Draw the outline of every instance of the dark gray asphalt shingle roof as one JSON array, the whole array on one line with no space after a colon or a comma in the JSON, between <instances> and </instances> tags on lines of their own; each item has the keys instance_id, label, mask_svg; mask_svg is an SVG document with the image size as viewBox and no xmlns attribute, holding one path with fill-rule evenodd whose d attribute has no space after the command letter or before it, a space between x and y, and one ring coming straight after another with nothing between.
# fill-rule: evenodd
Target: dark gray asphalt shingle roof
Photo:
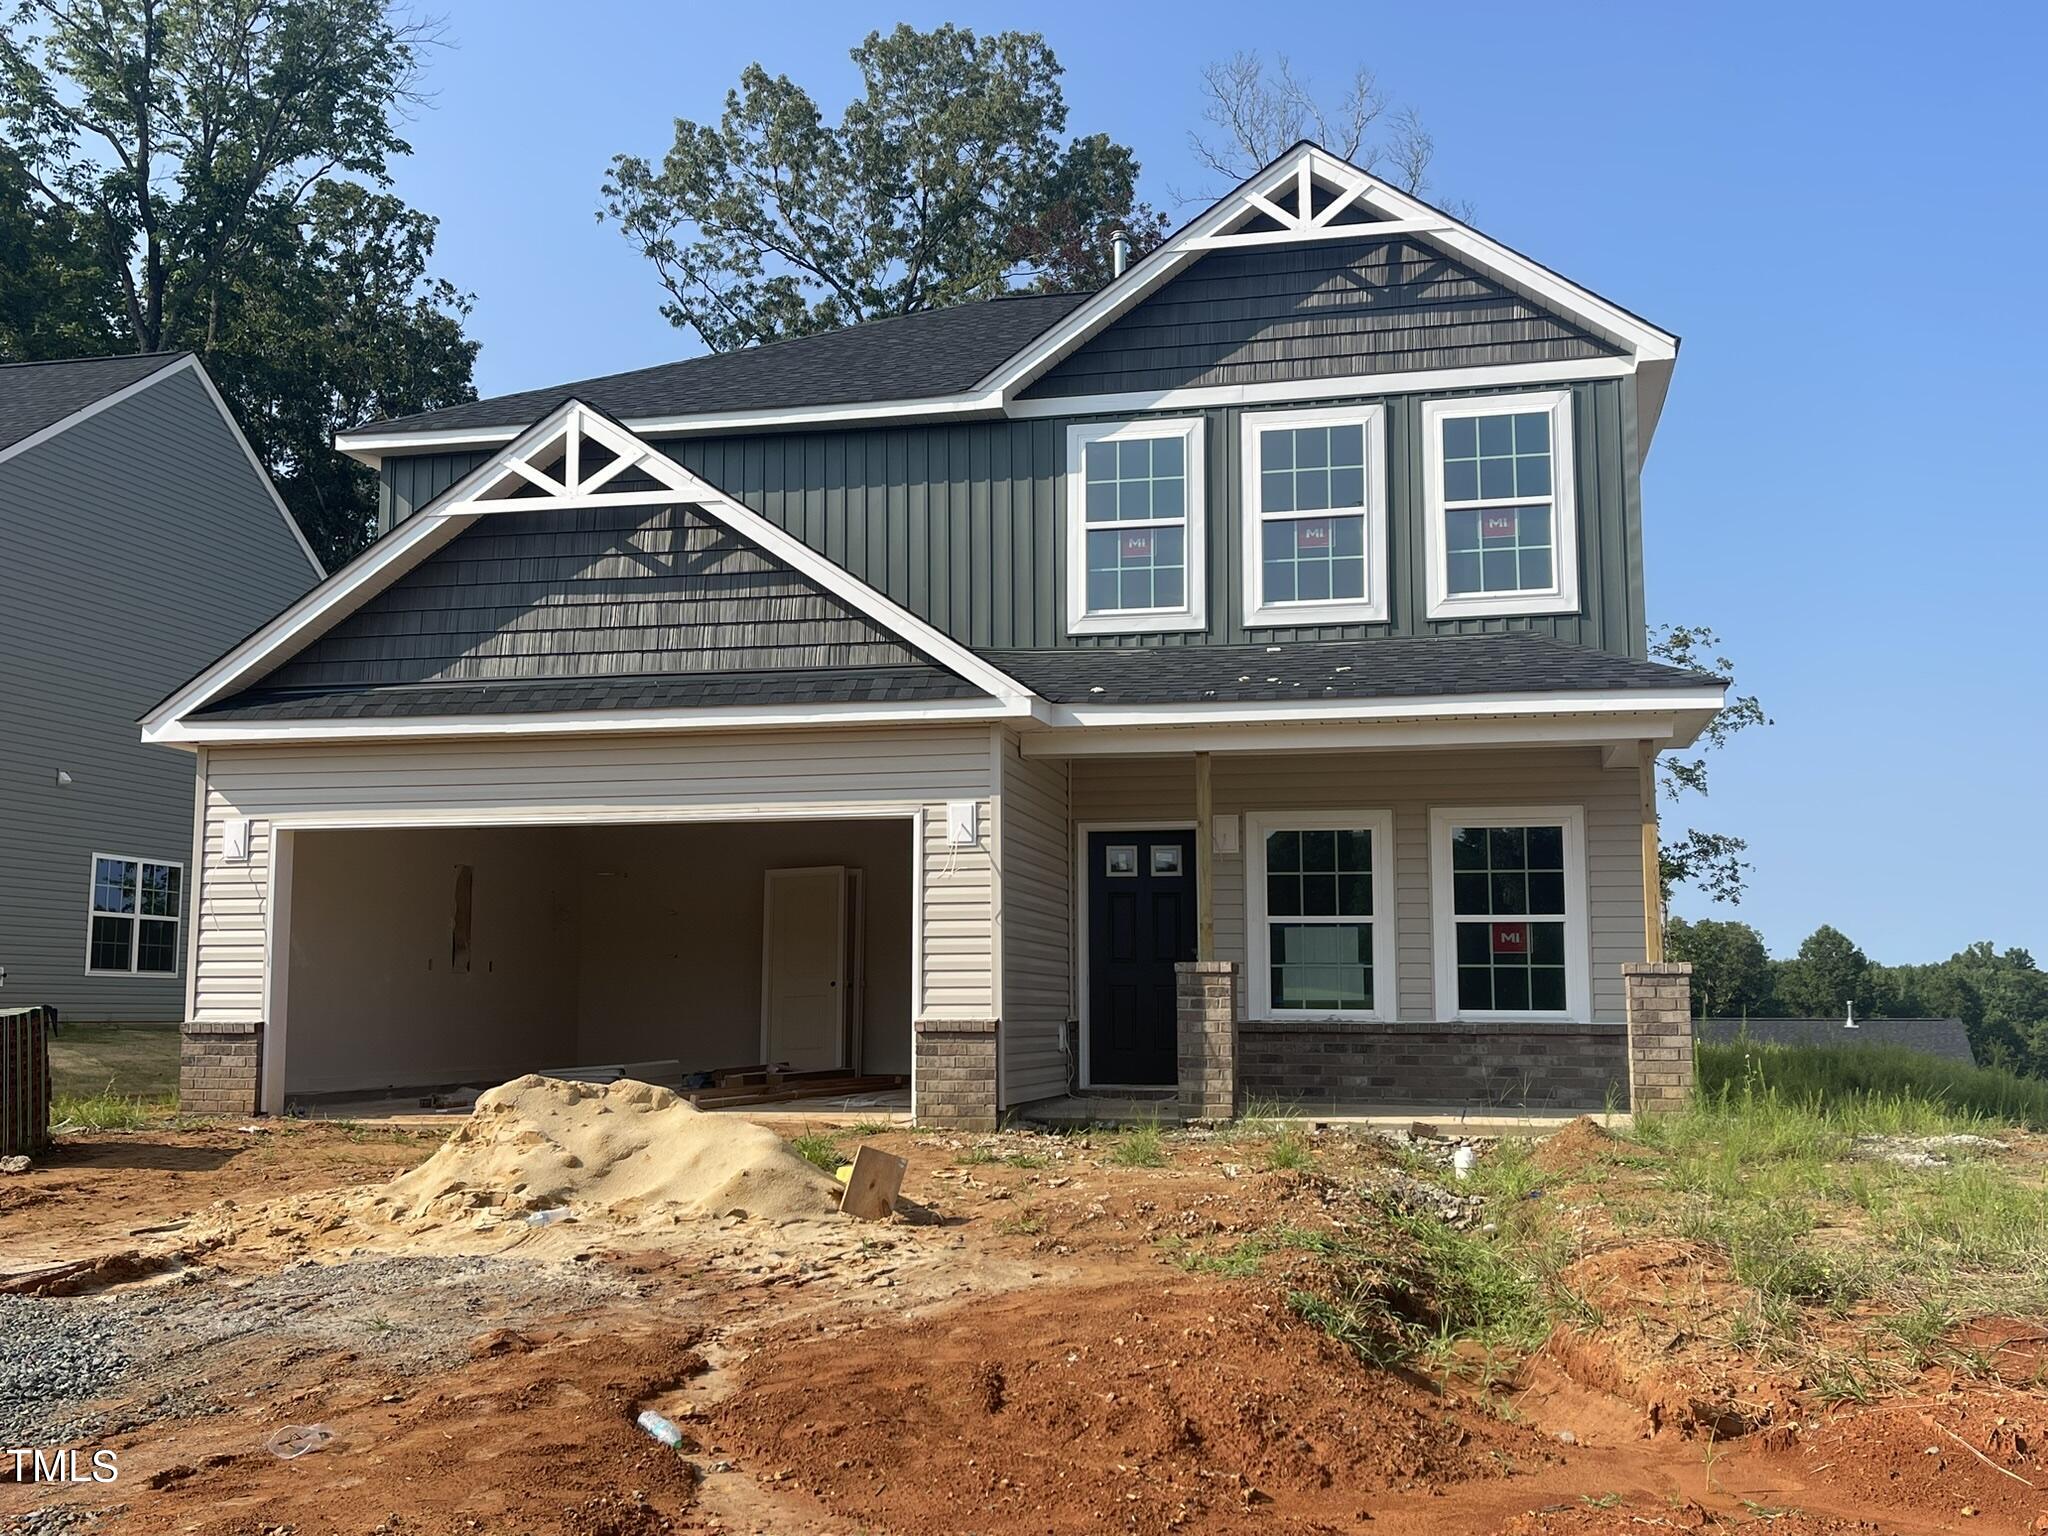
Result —
<instances>
[{"instance_id":1,"label":"dark gray asphalt shingle roof","mask_svg":"<svg viewBox=\"0 0 2048 1536\"><path fill-rule=\"evenodd\" d=\"M1859 1019L1854 1030L1847 1028L1843 1018L1750 1018L1708 1018L1697 1021L1696 1030L1700 1039L1718 1043L1735 1043L1746 1039L1754 1043L1787 1046L1859 1047L1897 1046L1965 1065L1975 1065L1966 1027L1960 1019Z\"/></svg>"},{"instance_id":2,"label":"dark gray asphalt shingle roof","mask_svg":"<svg viewBox=\"0 0 2048 1536\"><path fill-rule=\"evenodd\" d=\"M571 396L620 419L861 403L940 396L966 390L1093 295L1080 294L1012 296L869 322L840 330L453 406L441 410L367 424L359 432L397 433L528 426Z\"/></svg>"},{"instance_id":3,"label":"dark gray asphalt shingle roof","mask_svg":"<svg viewBox=\"0 0 2048 1536\"><path fill-rule=\"evenodd\" d=\"M180 360L186 353L171 352L43 362L0 364L0 451L7 448L74 413Z\"/></svg>"},{"instance_id":4,"label":"dark gray asphalt shingle roof","mask_svg":"<svg viewBox=\"0 0 2048 1536\"><path fill-rule=\"evenodd\" d=\"M194 718L213 720L332 720L565 713L593 711L923 701L980 696L980 690L952 674L930 667L916 668L764 673L731 672L650 677L575 678L556 681L264 691L248 690L195 713Z\"/></svg>"},{"instance_id":5,"label":"dark gray asphalt shingle roof","mask_svg":"<svg viewBox=\"0 0 2048 1536\"><path fill-rule=\"evenodd\" d=\"M1721 679L1648 661L1616 656L1533 633L1502 633L1231 646L1187 646L983 652L987 659L1050 702L1068 704L1146 704L1377 698L1591 690L1657 690L1714 685Z\"/></svg>"}]
</instances>

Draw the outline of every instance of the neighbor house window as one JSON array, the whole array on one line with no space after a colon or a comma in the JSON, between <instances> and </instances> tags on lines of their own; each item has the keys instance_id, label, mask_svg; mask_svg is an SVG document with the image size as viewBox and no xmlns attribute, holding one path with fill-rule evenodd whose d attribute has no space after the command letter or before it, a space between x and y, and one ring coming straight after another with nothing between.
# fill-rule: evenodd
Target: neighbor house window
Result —
<instances>
[{"instance_id":1,"label":"neighbor house window","mask_svg":"<svg viewBox=\"0 0 2048 1536\"><path fill-rule=\"evenodd\" d=\"M182 916L182 865L95 853L92 863L87 961L88 973L174 975L178 968L180 923Z\"/></svg>"},{"instance_id":2,"label":"neighbor house window","mask_svg":"<svg viewBox=\"0 0 2048 1536\"><path fill-rule=\"evenodd\" d=\"M1267 1018L1348 1017L1367 1019L1393 1017L1393 905L1391 891L1391 818L1383 812L1354 812L1309 816L1247 816L1250 1002L1254 1016Z\"/></svg>"},{"instance_id":3,"label":"neighbor house window","mask_svg":"<svg viewBox=\"0 0 2048 1536\"><path fill-rule=\"evenodd\" d=\"M1575 808L1541 810L1438 812L1432 818L1432 874L1436 930L1438 1009L1449 1017L1547 1017L1585 1019L1588 968L1581 813Z\"/></svg>"},{"instance_id":4,"label":"neighbor house window","mask_svg":"<svg viewBox=\"0 0 2048 1536\"><path fill-rule=\"evenodd\" d=\"M1246 623L1254 626L1376 621L1387 618L1384 495L1384 412L1380 406L1332 410L1252 412L1243 417L1244 507L1244 600Z\"/></svg>"},{"instance_id":5,"label":"neighbor house window","mask_svg":"<svg viewBox=\"0 0 2048 1536\"><path fill-rule=\"evenodd\" d=\"M1069 630L1073 633L1123 633L1198 629L1204 627L1204 560L1202 426L1198 418L1079 426L1069 428Z\"/></svg>"},{"instance_id":6,"label":"neighbor house window","mask_svg":"<svg viewBox=\"0 0 2048 1536\"><path fill-rule=\"evenodd\" d=\"M1425 538L1429 563L1429 615L1570 613L1578 608L1574 480L1572 473L1570 391L1544 393L1428 402L1423 410L1427 495Z\"/></svg>"}]
</instances>

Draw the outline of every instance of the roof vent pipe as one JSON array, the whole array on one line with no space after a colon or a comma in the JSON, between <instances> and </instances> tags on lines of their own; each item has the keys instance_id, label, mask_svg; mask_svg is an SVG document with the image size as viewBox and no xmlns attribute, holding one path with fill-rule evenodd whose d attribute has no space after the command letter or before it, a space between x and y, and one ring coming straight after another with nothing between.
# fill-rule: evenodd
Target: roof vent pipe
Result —
<instances>
[{"instance_id":1,"label":"roof vent pipe","mask_svg":"<svg viewBox=\"0 0 2048 1536\"><path fill-rule=\"evenodd\" d=\"M1130 252L1130 241L1127 232L1120 228L1111 235L1113 276L1121 277L1127 268Z\"/></svg>"}]
</instances>

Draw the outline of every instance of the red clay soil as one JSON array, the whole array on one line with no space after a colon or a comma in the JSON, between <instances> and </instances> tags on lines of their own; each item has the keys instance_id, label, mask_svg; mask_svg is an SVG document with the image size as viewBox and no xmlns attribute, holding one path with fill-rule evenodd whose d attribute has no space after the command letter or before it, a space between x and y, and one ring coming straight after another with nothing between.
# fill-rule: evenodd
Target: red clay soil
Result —
<instances>
[{"instance_id":1,"label":"red clay soil","mask_svg":"<svg viewBox=\"0 0 2048 1536\"><path fill-rule=\"evenodd\" d=\"M1618 1139L1590 1116L1580 1116L1538 1144L1530 1159L1534 1166L1547 1174L1576 1174L1616 1150Z\"/></svg>"},{"instance_id":2,"label":"red clay soil","mask_svg":"<svg viewBox=\"0 0 2048 1536\"><path fill-rule=\"evenodd\" d=\"M276 1406L266 1395L240 1412L161 1424L114 1442L123 1474L104 1502L127 1505L111 1524L125 1536L326 1536L326 1532L445 1536L487 1531L552 1536L639 1536L690 1528L696 1483L688 1461L650 1439L631 1422L635 1404L675 1386L703 1368L689 1341L643 1329L541 1337L502 1330L478 1339L473 1364L430 1381L377 1381L349 1371L346 1358L330 1362L336 1384L300 1410L334 1429L336 1441L306 1456L283 1462L262 1447L276 1423Z\"/></svg>"},{"instance_id":3,"label":"red clay soil","mask_svg":"<svg viewBox=\"0 0 2048 1536\"><path fill-rule=\"evenodd\" d=\"M1348 1530L1390 1491L1404 1498L1550 1461L1553 1447L1534 1431L1473 1414L1394 1374L1367 1372L1322 1333L1286 1316L1283 1300L1254 1286L1160 1276L1157 1281L1022 1293L916 1322L899 1331L865 1330L829 1340L777 1339L746 1361L708 1425L708 1442L749 1471L807 1491L839 1519L905 1536L956 1536L960 1532L1207 1531Z\"/></svg>"}]
</instances>

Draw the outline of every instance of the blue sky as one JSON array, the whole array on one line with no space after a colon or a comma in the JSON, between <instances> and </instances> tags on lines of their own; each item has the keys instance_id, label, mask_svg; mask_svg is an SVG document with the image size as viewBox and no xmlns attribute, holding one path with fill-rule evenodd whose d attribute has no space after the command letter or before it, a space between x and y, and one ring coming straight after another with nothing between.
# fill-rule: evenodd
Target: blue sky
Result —
<instances>
[{"instance_id":1,"label":"blue sky","mask_svg":"<svg viewBox=\"0 0 2048 1536\"><path fill-rule=\"evenodd\" d=\"M1883 961L1939 958L1980 937L2048 954L2048 837L2035 820L2048 775L2040 609L2048 600L2048 441L2036 399L2048 350L2041 284L2048 135L2037 112L2048 9L2031 5L1472 5L1284 4L776 7L456 0L445 7L452 46L429 59L434 105L413 123L399 191L442 220L438 270L477 295L478 387L488 394L642 366L695 350L659 317L652 271L594 213L605 163L619 150L659 156L677 114L708 120L751 60L804 82L832 115L855 85L846 52L869 27L940 22L1042 30L1065 66L1071 129L1108 132L1137 150L1155 203L1203 186L1187 155L1203 64L1241 48L1280 49L1334 88L1358 61L1422 115L1438 142L1437 193L1473 203L1480 227L1684 336L1686 343L1644 482L1652 620L1711 624L1778 723L1739 742L1715 765L1712 801L1668 813L1750 838L1756 871L1739 910L1681 895L1679 912L1749 919L1779 954L1830 920Z\"/></svg>"}]
</instances>

